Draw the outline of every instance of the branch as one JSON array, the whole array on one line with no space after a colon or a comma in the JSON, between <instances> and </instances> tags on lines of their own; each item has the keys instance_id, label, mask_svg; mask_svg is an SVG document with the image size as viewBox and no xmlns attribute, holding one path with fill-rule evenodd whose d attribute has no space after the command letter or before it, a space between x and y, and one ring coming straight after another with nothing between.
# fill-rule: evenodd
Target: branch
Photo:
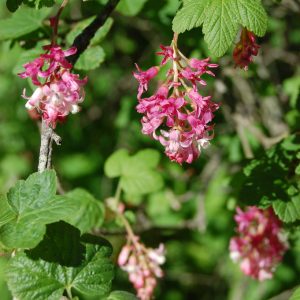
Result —
<instances>
[{"instance_id":1,"label":"branch","mask_svg":"<svg viewBox=\"0 0 300 300\"><path fill-rule=\"evenodd\" d=\"M91 22L91 24L86 27L75 39L72 46L76 47L77 48L77 52L73 55L68 57L67 60L73 65L75 64L81 54L86 50L89 45L90 41L94 36L97 31L105 22L108 18L119 2L121 0L110 0L103 9L103 11L97 16L95 20Z\"/></svg>"},{"instance_id":2,"label":"branch","mask_svg":"<svg viewBox=\"0 0 300 300\"><path fill-rule=\"evenodd\" d=\"M55 141L57 145L60 145L61 140L59 136L55 133L51 126L47 126L49 125L43 120L42 119L41 130L41 143L39 156L38 171L42 173L45 169L49 169L51 166L52 146L53 140Z\"/></svg>"}]
</instances>

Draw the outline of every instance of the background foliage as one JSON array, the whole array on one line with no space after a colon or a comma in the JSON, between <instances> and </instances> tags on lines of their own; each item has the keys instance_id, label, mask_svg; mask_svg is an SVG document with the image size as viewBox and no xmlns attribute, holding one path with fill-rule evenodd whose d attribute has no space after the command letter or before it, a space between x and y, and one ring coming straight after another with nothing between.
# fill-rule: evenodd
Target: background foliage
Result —
<instances>
[{"instance_id":1,"label":"background foliage","mask_svg":"<svg viewBox=\"0 0 300 300\"><path fill-rule=\"evenodd\" d=\"M88 70L89 82L82 112L69 118L57 131L63 140L62 146L55 148L53 161L63 189L67 191L80 187L90 191L88 203L81 203L82 214L89 209L95 212L95 220L103 220L103 200L114 194L119 178L124 190L128 216L147 245L156 247L160 241L166 243L168 260L165 266L165 276L157 290L157 299L175 300L188 299L220 299L239 300L288 299L292 288L299 284L300 264L299 256L300 242L298 227L300 217L299 192L299 119L299 96L300 78L299 61L300 29L297 25L300 8L297 1L262 1L269 16L266 37L259 39L260 53L247 72L234 68L230 52L220 59L216 80L209 80L209 94L222 105L216 116L215 138L212 144L193 165L178 166L159 153L163 150L157 143L142 135L140 131L139 115L135 112L137 84L131 74L135 61L145 69L161 61L154 55L160 44L168 45L172 38L172 20L181 3L177 0L155 1L122 0L116 12L97 33L89 48L76 64L76 69L83 72ZM20 95L25 83L16 76L24 63L38 54L50 35L49 24L45 18L51 14L52 1L14 1L13 11L22 2L43 8L37 10L22 7L11 16L3 2L0 6L0 193L6 193L17 181L36 171L40 138L37 125L28 115ZM233 213L236 205L258 204L262 206L273 205L275 211L290 230L291 248L272 280L260 284L244 277L228 257L228 241L234 233ZM103 6L104 0L82 2L74 1L63 13L60 28L60 41L67 47L71 45L74 38ZM207 33L209 22L204 19L203 35L198 27L179 36L179 45L185 54L196 57L211 56L214 63L226 49L210 52L204 40L209 41ZM102 232L113 245L115 258L124 240L116 221L110 220L108 215ZM132 290L125 273L117 271L113 289ZM0 299L12 299L0 273ZM65 220L85 232L92 228L92 223L78 224L79 220ZM114 157L121 156L122 166L107 158L116 150ZM78 189L68 196L81 198L86 191ZM239 27L237 22L229 33L233 41ZM144 161L145 150L149 164L140 169L139 161ZM144 186L146 181L150 190L141 193L138 186ZM22 258L23 253L16 259L26 266L26 257ZM44 224L59 221L55 215L51 221L39 220ZM0 272L5 269L6 260L1 258ZM55 227L43 226L55 235ZM87 243L85 247L91 251L97 247ZM56 281L57 290L66 283ZM119 299L117 292L108 299ZM75 228L66 226L65 230L73 232ZM106 252L109 257L110 246L105 245ZM253 2L236 0L235 3ZM19 281L9 284L19 286ZM196 2L189 0L187 6Z\"/></svg>"}]
</instances>

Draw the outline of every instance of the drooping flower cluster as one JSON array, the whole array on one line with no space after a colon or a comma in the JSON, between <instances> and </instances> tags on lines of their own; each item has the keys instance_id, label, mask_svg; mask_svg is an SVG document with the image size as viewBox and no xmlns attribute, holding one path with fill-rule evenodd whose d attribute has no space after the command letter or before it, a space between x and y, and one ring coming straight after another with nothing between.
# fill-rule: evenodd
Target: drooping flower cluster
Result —
<instances>
[{"instance_id":1,"label":"drooping flower cluster","mask_svg":"<svg viewBox=\"0 0 300 300\"><path fill-rule=\"evenodd\" d=\"M214 112L219 106L211 101L211 96L201 96L200 89L207 84L202 77L205 73L214 77L214 74L210 69L219 66L211 63L209 58L201 60L194 58L188 59L177 49L177 37L175 36L171 46L161 46L162 51L156 54L163 55L162 66L171 61L171 66L166 75L166 80L160 85L155 94L147 98L142 98L142 94L147 91L149 81L158 74L160 67L155 66L145 71L141 71L139 67L136 65L138 71L133 73L134 77L138 80L139 84L137 97L139 102L136 108L139 113L144 114L141 121L143 133L152 137L160 142L165 148L165 154L173 161L177 161L180 165L184 162L190 163L194 160L199 157L202 148L204 148L209 144L209 140L213 138L213 126L211 122L214 116Z\"/></svg>"},{"instance_id":2,"label":"drooping flower cluster","mask_svg":"<svg viewBox=\"0 0 300 300\"><path fill-rule=\"evenodd\" d=\"M233 58L236 66L238 66L244 70L248 70L248 66L253 60L253 56L255 56L258 54L258 50L260 47L256 42L255 36L250 30L249 32L246 28L242 28L240 40L236 45L233 52Z\"/></svg>"},{"instance_id":3,"label":"drooping flower cluster","mask_svg":"<svg viewBox=\"0 0 300 300\"><path fill-rule=\"evenodd\" d=\"M64 52L58 45L49 45L42 48L47 51L31 62L24 64L25 71L19 74L18 75L22 78L31 78L33 84L37 86L37 87L33 94L29 97L26 96L24 91L22 97L28 100L25 106L30 110L36 109L42 116L45 121L55 127L57 121L64 120L69 113L76 113L80 110L78 105L84 100L84 92L83 87L86 83L87 79L80 80L78 75L70 72L73 66L65 58L76 53L76 48L72 47Z\"/></svg>"},{"instance_id":4,"label":"drooping flower cluster","mask_svg":"<svg viewBox=\"0 0 300 300\"><path fill-rule=\"evenodd\" d=\"M237 222L237 229L238 236L232 238L230 242L230 255L233 261L240 263L240 267L244 274L261 281L272 277L276 267L282 259L283 256L288 247L287 239L282 230L280 221L274 213L271 207L265 210L260 209L254 206L250 206L244 211L237 207L237 213L234 220Z\"/></svg>"},{"instance_id":5,"label":"drooping flower cluster","mask_svg":"<svg viewBox=\"0 0 300 300\"><path fill-rule=\"evenodd\" d=\"M140 243L137 236L135 236L133 241L128 239L129 242L123 247L119 255L118 259L118 263L121 268L129 274L129 280L134 286L137 292L137 297L142 300L150 300L152 297L155 288L157 284L157 278L161 278L163 276L163 272L160 266L165 262L165 249L162 243L157 249L150 248L146 248L142 243Z\"/></svg>"}]
</instances>

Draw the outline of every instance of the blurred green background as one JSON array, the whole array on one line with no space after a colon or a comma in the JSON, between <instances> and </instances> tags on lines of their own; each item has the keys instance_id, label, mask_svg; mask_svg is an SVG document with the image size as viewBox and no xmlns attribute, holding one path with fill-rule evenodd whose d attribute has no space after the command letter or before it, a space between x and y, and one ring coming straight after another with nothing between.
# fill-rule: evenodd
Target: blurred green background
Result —
<instances>
[{"instance_id":1,"label":"blurred green background","mask_svg":"<svg viewBox=\"0 0 300 300\"><path fill-rule=\"evenodd\" d=\"M211 95L221 106L215 117L215 137L210 146L193 165L180 166L171 162L163 154L162 146L141 133L140 116L135 110L136 103L137 83L132 75L135 62L143 69L160 63L161 57L155 56L160 44L169 45L172 38L171 22L180 4L178 0L143 0L129 9L120 6L106 26L107 36L96 41L98 59L89 63L88 80L86 96L81 113L70 116L64 124L58 124L56 132L62 137L62 146L54 147L53 162L64 191L79 187L85 188L102 200L113 194L117 183L103 175L103 166L107 157L119 148L126 148L132 153L145 148L156 149L162 153L159 168L164 177L165 185L164 189L143 199L126 199L127 207L135 213L136 228L142 228L140 233L144 242L155 248L159 242L165 242L167 250L167 262L164 268L166 274L156 290L156 299L171 300L261 300L266 299L281 300L288 299L292 288L299 284L300 266L300 241L297 232L293 233L292 249L286 254L283 262L278 268L273 279L262 283L244 277L237 266L230 261L228 254L229 239L234 233L234 223L232 218L236 201L231 195L235 188L234 176L250 158L256 157L289 134L299 132L299 97L300 77L299 52L300 48L299 1L263 1L270 17L267 35L258 41L261 47L259 54L247 72L234 68L231 52L220 59L212 57L220 66L216 72L216 78L207 78L208 84L205 93ZM0 41L0 193L5 193L18 179L23 178L36 171L40 139L38 125L29 116L24 106L25 100L20 96L25 86L29 95L32 91L28 82L17 77L17 73L32 54L31 48L35 48L35 54L39 52L37 45L43 44L50 34L45 21L45 27L29 34L26 38L19 38L12 41ZM79 30L77 22L92 16L102 8L104 1L77 1L73 0L63 13L60 28L60 41L64 47L69 47ZM210 55L199 28L179 36L179 47L186 56L202 58ZM119 271L114 286L133 291L124 272ZM3 281L4 258L0 266L0 300L11 299ZM115 254L124 240L122 236L106 235L115 247ZM0 6L0 19L10 17L3 0ZM85 76L84 66L78 65L79 72ZM155 91L155 84L149 88ZM242 205L244 199L238 199Z\"/></svg>"}]
</instances>

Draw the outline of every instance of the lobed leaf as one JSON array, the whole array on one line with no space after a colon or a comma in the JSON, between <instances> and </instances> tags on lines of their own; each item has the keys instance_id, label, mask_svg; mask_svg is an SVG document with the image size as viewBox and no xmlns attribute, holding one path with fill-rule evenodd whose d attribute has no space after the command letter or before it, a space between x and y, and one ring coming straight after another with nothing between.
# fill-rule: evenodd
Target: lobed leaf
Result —
<instances>
[{"instance_id":1,"label":"lobed leaf","mask_svg":"<svg viewBox=\"0 0 300 300\"><path fill-rule=\"evenodd\" d=\"M240 24L259 36L263 36L265 34L267 27L267 15L262 5L260 0L184 0L183 2L183 6L177 13L173 20L173 32L181 33L203 25L204 38L213 54L217 56L222 56L233 43L238 31Z\"/></svg>"},{"instance_id":2,"label":"lobed leaf","mask_svg":"<svg viewBox=\"0 0 300 300\"><path fill-rule=\"evenodd\" d=\"M108 300L137 300L138 298L134 295L125 291L114 291L110 293L110 295L105 299Z\"/></svg>"},{"instance_id":3,"label":"lobed leaf","mask_svg":"<svg viewBox=\"0 0 300 300\"><path fill-rule=\"evenodd\" d=\"M95 18L96 17L92 17L87 19L86 19L77 23L71 31L67 34L66 39L69 45L72 45L75 39ZM95 35L92 39L91 38L90 45L96 45L100 43L106 36L110 30L113 24L113 19L109 17L105 22L97 31Z\"/></svg>"},{"instance_id":4,"label":"lobed leaf","mask_svg":"<svg viewBox=\"0 0 300 300\"><path fill-rule=\"evenodd\" d=\"M173 31L177 33L182 33L188 30L201 26L205 19L206 15L206 7L210 4L211 0L204 0L200 1L194 0L185 0L182 9L179 10L175 16L172 23L173 25Z\"/></svg>"},{"instance_id":5,"label":"lobed leaf","mask_svg":"<svg viewBox=\"0 0 300 300\"><path fill-rule=\"evenodd\" d=\"M127 150L119 150L111 155L107 160L104 167L105 172L106 176L113 178L114 177L120 177L120 184L122 189L129 195L134 196L150 193L159 190L163 185L163 180L161 175L157 171L153 170L159 163L160 155L156 150L149 149L145 149L130 157L129 156Z\"/></svg>"},{"instance_id":6,"label":"lobed leaf","mask_svg":"<svg viewBox=\"0 0 300 300\"><path fill-rule=\"evenodd\" d=\"M6 0L6 5L8 9L10 12L14 12L18 9L21 4L22 4L23 0Z\"/></svg>"},{"instance_id":7,"label":"lobed leaf","mask_svg":"<svg viewBox=\"0 0 300 300\"><path fill-rule=\"evenodd\" d=\"M296 197L291 197L289 201L275 200L272 204L274 211L282 221L288 223L293 222L297 220L300 220L300 196L299 193Z\"/></svg>"},{"instance_id":8,"label":"lobed leaf","mask_svg":"<svg viewBox=\"0 0 300 300\"><path fill-rule=\"evenodd\" d=\"M60 299L66 289L74 290L88 296L107 296L111 288L111 282L113 278L113 265L109 258L112 252L111 246L105 239L86 235L79 239L79 231L72 226L62 222L47 226L47 235L43 241L34 249L26 252L17 254L10 262L7 271L8 285L14 296L20 299L25 300Z\"/></svg>"},{"instance_id":9,"label":"lobed leaf","mask_svg":"<svg viewBox=\"0 0 300 300\"><path fill-rule=\"evenodd\" d=\"M31 9L33 8L22 7L15 13L11 17L6 19L0 20L0 40L15 39L34 31L41 27L43 21L48 15L50 11L49 9L45 8L39 10Z\"/></svg>"},{"instance_id":10,"label":"lobed leaf","mask_svg":"<svg viewBox=\"0 0 300 300\"><path fill-rule=\"evenodd\" d=\"M150 193L158 190L162 188L163 184L163 180L160 174L153 170L140 170L128 169L128 173L122 176L120 180L120 184L122 189L127 193L131 195L137 195Z\"/></svg>"},{"instance_id":11,"label":"lobed leaf","mask_svg":"<svg viewBox=\"0 0 300 300\"><path fill-rule=\"evenodd\" d=\"M56 177L54 171L48 170L41 173L35 173L29 176L26 181L18 181L14 187L9 190L7 197L1 196L0 199L1 203L0 214L0 242L2 246L9 249L20 248L25 248L29 249L35 247L43 238L47 224L63 220L70 223L79 228L81 232L86 232L96 227L101 226L104 218L104 208L102 203L98 201L86 191L81 189L77 189L63 196L56 195Z\"/></svg>"},{"instance_id":12,"label":"lobed leaf","mask_svg":"<svg viewBox=\"0 0 300 300\"><path fill-rule=\"evenodd\" d=\"M129 157L128 151L124 149L120 149L109 156L105 163L104 168L104 172L106 176L111 178L118 177L122 175L123 164L126 162Z\"/></svg>"},{"instance_id":13,"label":"lobed leaf","mask_svg":"<svg viewBox=\"0 0 300 300\"><path fill-rule=\"evenodd\" d=\"M289 300L300 300L300 287L296 288L296 289L293 293L291 297L290 296Z\"/></svg>"},{"instance_id":14,"label":"lobed leaf","mask_svg":"<svg viewBox=\"0 0 300 300\"><path fill-rule=\"evenodd\" d=\"M204 39L208 45L208 47L212 52L215 55L219 57L225 54L227 50L233 42L236 36L239 27L236 21L236 16L233 9L232 4L232 0L214 0L206 10L206 15L203 26Z\"/></svg>"},{"instance_id":15,"label":"lobed leaf","mask_svg":"<svg viewBox=\"0 0 300 300\"><path fill-rule=\"evenodd\" d=\"M126 16L134 16L138 14L140 12L147 1L148 0L121 0L117 7L117 11L121 13Z\"/></svg>"},{"instance_id":16,"label":"lobed leaf","mask_svg":"<svg viewBox=\"0 0 300 300\"><path fill-rule=\"evenodd\" d=\"M249 30L253 32L258 36L264 36L267 29L267 15L262 5L260 0L234 0L233 3L238 22Z\"/></svg>"},{"instance_id":17,"label":"lobed leaf","mask_svg":"<svg viewBox=\"0 0 300 300\"><path fill-rule=\"evenodd\" d=\"M105 53L102 47L98 46L92 46L84 51L80 56L76 63L75 63L74 67L79 70L86 70L84 71L92 70L100 66L100 64L104 61L105 57Z\"/></svg>"},{"instance_id":18,"label":"lobed leaf","mask_svg":"<svg viewBox=\"0 0 300 300\"><path fill-rule=\"evenodd\" d=\"M104 220L104 206L101 202L97 200L89 193L83 189L78 188L70 192L65 195L67 197L73 202L76 209L76 213L65 217L64 220L69 223L78 228L82 233L87 232L97 227L101 226Z\"/></svg>"},{"instance_id":19,"label":"lobed leaf","mask_svg":"<svg viewBox=\"0 0 300 300\"><path fill-rule=\"evenodd\" d=\"M300 144L300 137L297 135L291 135L280 143L267 151L259 157L250 161L244 169L244 173L236 176L232 181L238 193L238 198L248 205L257 205L258 200L260 206L265 207L272 205L275 212L283 222L294 222L300 219L300 186L298 178L298 170L299 160L298 156Z\"/></svg>"}]
</instances>

